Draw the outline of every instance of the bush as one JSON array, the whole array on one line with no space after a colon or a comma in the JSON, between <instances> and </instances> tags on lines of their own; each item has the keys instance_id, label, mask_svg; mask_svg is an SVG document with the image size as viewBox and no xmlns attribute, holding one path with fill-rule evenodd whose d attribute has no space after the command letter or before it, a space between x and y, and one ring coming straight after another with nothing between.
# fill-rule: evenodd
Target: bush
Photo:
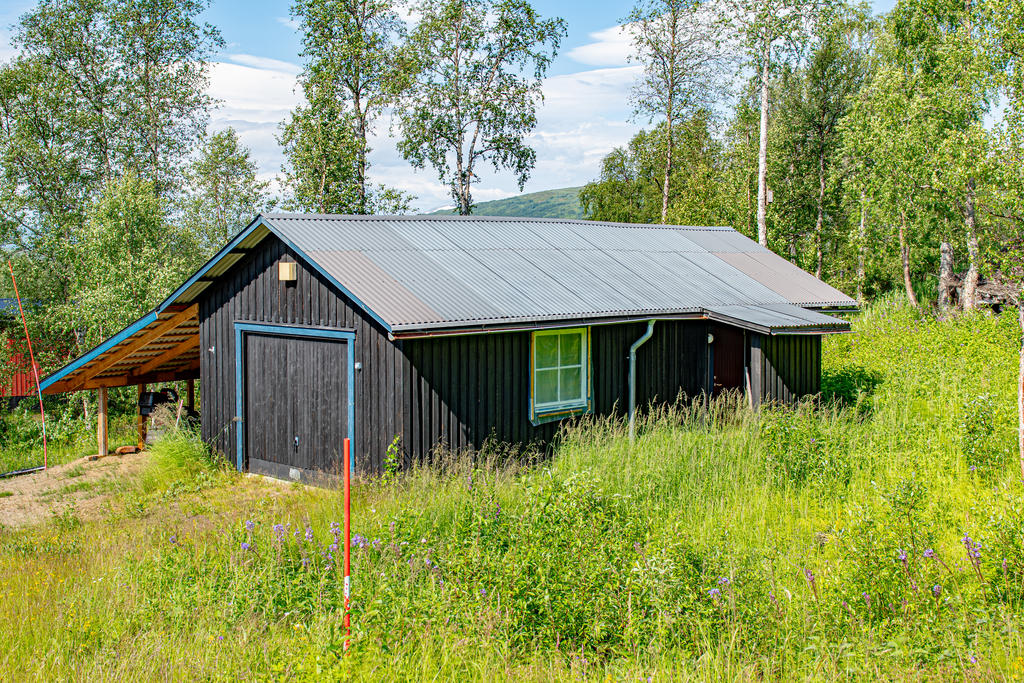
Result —
<instances>
[{"instance_id":1,"label":"bush","mask_svg":"<svg viewBox=\"0 0 1024 683\"><path fill-rule=\"evenodd\" d=\"M961 450L971 470L979 469L990 472L1000 470L1013 456L1015 431L1009 423L1007 412L1002 405L998 404L990 394L984 393L968 399L963 403L960 427Z\"/></svg>"},{"instance_id":2,"label":"bush","mask_svg":"<svg viewBox=\"0 0 1024 683\"><path fill-rule=\"evenodd\" d=\"M841 431L841 425L838 429L822 415L805 405L797 409L778 407L762 411L759 427L760 440L771 476L777 483L797 487L811 485L824 494L828 493L841 494L849 483L853 470L848 455L847 443Z\"/></svg>"}]
</instances>

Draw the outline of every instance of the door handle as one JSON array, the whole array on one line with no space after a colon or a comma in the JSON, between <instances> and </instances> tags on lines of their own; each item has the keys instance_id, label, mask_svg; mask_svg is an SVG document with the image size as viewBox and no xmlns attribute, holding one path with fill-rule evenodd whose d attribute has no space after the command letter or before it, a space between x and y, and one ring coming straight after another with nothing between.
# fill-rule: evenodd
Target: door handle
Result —
<instances>
[{"instance_id":1,"label":"door handle","mask_svg":"<svg viewBox=\"0 0 1024 683\"><path fill-rule=\"evenodd\" d=\"M295 435L294 440L294 447L296 451L298 450L299 446L299 437Z\"/></svg>"}]
</instances>

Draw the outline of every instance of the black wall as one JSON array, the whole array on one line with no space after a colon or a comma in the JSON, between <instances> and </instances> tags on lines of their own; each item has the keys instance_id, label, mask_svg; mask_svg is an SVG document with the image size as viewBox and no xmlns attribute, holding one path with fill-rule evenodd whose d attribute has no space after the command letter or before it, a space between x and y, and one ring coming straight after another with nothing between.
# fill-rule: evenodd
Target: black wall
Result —
<instances>
[{"instance_id":1,"label":"black wall","mask_svg":"<svg viewBox=\"0 0 1024 683\"><path fill-rule=\"evenodd\" d=\"M557 421L534 426L529 421L530 332L511 332L390 341L383 327L355 306L279 240L270 236L207 289L200 302L202 432L233 464L236 455L234 321L258 322L347 329L355 331L354 354L362 369L355 372L355 460L358 470L381 471L389 444L397 436L407 457L423 459L438 443L452 449L479 448L488 437L525 444L548 441L558 429ZM640 406L654 400L672 402L681 394L696 396L709 389L707 322L699 321L657 321L653 336L637 353L637 401ZM820 381L820 337L767 337L751 334L751 367L756 392L767 400L791 401L800 395L817 392ZM645 332L646 322L591 327L591 362L594 409L597 414L625 413L628 393L628 353L630 345ZM310 411L327 401L338 402L323 386L309 386L306 400ZM277 263L281 260L298 262L298 281L292 284L278 282Z\"/></svg>"},{"instance_id":2,"label":"black wall","mask_svg":"<svg viewBox=\"0 0 1024 683\"><path fill-rule=\"evenodd\" d=\"M392 397L402 394L402 356L400 347L389 342L382 327L348 302L334 286L324 280L282 242L271 235L204 292L199 306L202 392L201 413L203 438L213 443L231 462L235 463L235 392L234 321L258 322L348 329L355 330L355 362L362 362L363 370L355 373L355 398L354 455L357 466L375 471L380 469L387 446L402 424L401 405L391 401ZM293 285L278 281L277 263L281 260L298 262L298 279ZM308 394L308 409L340 399L336 396L328 396L324 386L310 386Z\"/></svg>"},{"instance_id":3,"label":"black wall","mask_svg":"<svg viewBox=\"0 0 1024 683\"><path fill-rule=\"evenodd\" d=\"M817 335L784 335L770 336L755 334L749 336L751 340L750 366L754 404L767 403L792 403L804 396L818 393L820 389L821 367L821 337Z\"/></svg>"},{"instance_id":4,"label":"black wall","mask_svg":"<svg viewBox=\"0 0 1024 683\"><path fill-rule=\"evenodd\" d=\"M404 347L409 366L403 404L403 441L410 454L421 457L439 442L452 449L479 448L489 436L501 441L528 444L549 441L558 429L558 421L532 426L529 415L530 367L530 332L499 333L405 340ZM655 400L672 402L682 393L692 396L705 391L707 378L707 325L702 321L658 321L651 339L637 351L637 403L641 406ZM646 322L591 327L591 374L594 411L599 414L625 413L628 394L628 349L646 330Z\"/></svg>"}]
</instances>

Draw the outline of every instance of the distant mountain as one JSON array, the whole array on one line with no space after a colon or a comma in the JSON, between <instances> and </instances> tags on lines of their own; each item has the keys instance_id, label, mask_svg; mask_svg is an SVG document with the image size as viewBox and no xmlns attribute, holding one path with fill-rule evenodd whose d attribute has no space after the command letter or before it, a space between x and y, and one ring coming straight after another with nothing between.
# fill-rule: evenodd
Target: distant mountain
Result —
<instances>
[{"instance_id":1,"label":"distant mountain","mask_svg":"<svg viewBox=\"0 0 1024 683\"><path fill-rule=\"evenodd\" d=\"M582 187L570 187L530 193L498 200L480 202L473 208L473 214L481 216L501 216L582 219L583 215L578 194ZM454 214L456 210L439 210L428 215L443 215Z\"/></svg>"}]
</instances>

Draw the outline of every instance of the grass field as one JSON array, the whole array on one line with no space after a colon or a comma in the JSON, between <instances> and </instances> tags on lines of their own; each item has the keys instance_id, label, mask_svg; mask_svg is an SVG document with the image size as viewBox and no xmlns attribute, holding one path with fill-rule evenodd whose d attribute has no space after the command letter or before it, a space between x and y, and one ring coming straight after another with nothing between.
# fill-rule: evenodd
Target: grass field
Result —
<instances>
[{"instance_id":1,"label":"grass field","mask_svg":"<svg viewBox=\"0 0 1024 683\"><path fill-rule=\"evenodd\" d=\"M726 400L706 410L678 408L648 416L631 446L619 421L592 421L565 431L553 460L517 467L505 452L453 458L446 471L420 469L358 484L355 492L353 644L351 655L342 658L339 493L264 482L220 470L204 457L202 444L188 434L164 441L110 518L82 523L72 510L35 529L0 532L0 679L246 679L617 680L828 679L1010 680L1024 678L1024 488L1014 450L1016 360L1020 338L1015 318L978 315L945 323L893 305L877 305L854 321L855 334L825 340L825 401L752 414Z\"/></svg>"}]
</instances>

